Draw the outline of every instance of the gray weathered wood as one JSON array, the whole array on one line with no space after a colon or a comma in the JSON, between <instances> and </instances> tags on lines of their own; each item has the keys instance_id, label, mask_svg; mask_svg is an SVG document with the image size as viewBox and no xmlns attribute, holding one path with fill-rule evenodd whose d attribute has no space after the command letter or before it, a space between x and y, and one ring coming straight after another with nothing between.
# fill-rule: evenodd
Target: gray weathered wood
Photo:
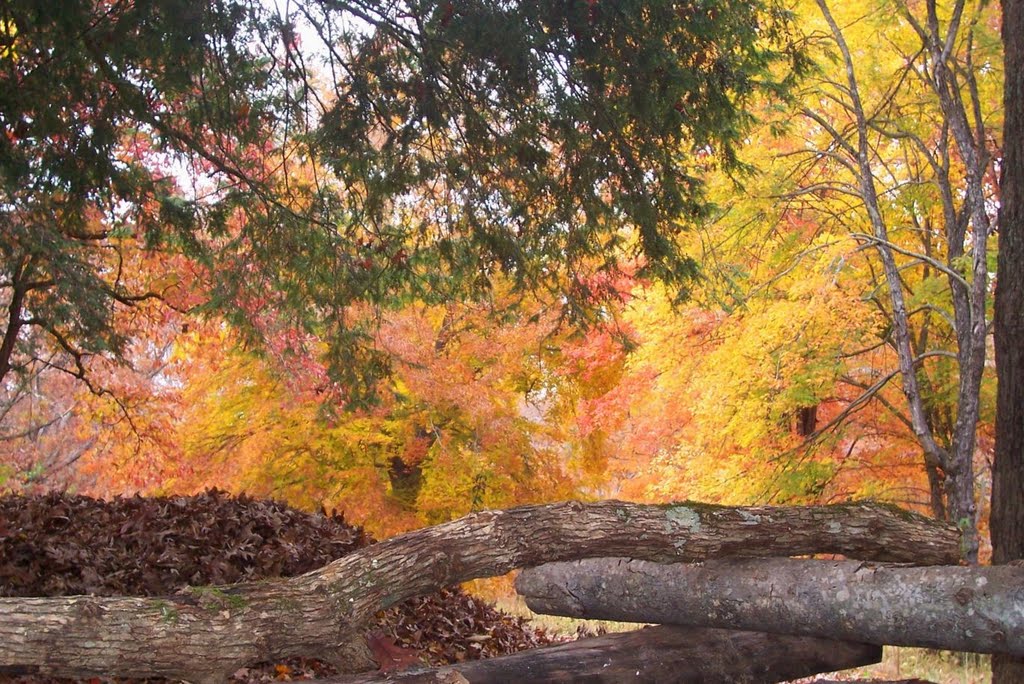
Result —
<instances>
[{"instance_id":1,"label":"gray weathered wood","mask_svg":"<svg viewBox=\"0 0 1024 684\"><path fill-rule=\"evenodd\" d=\"M839 553L861 558L930 563L953 562L958 555L958 534L953 527L892 508L866 504L813 507L722 507L694 504L651 506L610 501L587 504L572 502L477 513L446 524L411 532L362 549L307 575L290 579L193 590L161 599L74 597L0 600L0 668L71 677L105 676L164 677L200 682L221 680L239 667L261 660L300 655L327 657L346 673L364 671L374 666L360 630L376 612L405 599L474 578L501 575L514 569L554 561L615 555L662 561L693 561L727 555L752 556Z\"/></svg>"},{"instance_id":2,"label":"gray weathered wood","mask_svg":"<svg viewBox=\"0 0 1024 684\"><path fill-rule=\"evenodd\" d=\"M778 559L715 559L700 565L654 563L616 559L594 559L571 563L554 563L522 572L515 585L532 610L541 613L603 619L759 630L778 633L811 635L881 644L927 647L964 651L1024 655L1024 567L898 567L850 561Z\"/></svg>"},{"instance_id":3,"label":"gray weathered wood","mask_svg":"<svg viewBox=\"0 0 1024 684\"><path fill-rule=\"evenodd\" d=\"M446 667L386 674L378 673L327 680L324 684L370 684L380 682L411 684L503 684L511 682L591 682L595 683L646 682L657 684L724 682L747 684L778 682L875 663L881 661L882 649L877 646L824 639L727 630L658 626L632 632L606 635L485 660L470 661Z\"/></svg>"}]
</instances>

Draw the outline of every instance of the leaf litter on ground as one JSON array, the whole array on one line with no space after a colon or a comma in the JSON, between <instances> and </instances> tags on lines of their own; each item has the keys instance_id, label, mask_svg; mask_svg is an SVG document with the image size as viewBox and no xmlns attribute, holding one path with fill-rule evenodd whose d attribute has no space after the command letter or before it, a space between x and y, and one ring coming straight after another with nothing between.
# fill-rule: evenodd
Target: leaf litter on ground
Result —
<instances>
[{"instance_id":1,"label":"leaf litter on ground","mask_svg":"<svg viewBox=\"0 0 1024 684\"><path fill-rule=\"evenodd\" d=\"M229 495L215 489L191 496L155 497L119 497L108 501L61 493L29 496L7 495L0 498L0 596L15 597L91 594L99 596L155 596L172 594L187 585L227 584L258 579L295 576L318 568L376 541L337 511L309 514L274 501ZM385 660L384 670L417 662L436 666L473 659L503 655L552 643L551 637L522 618L507 615L456 587L427 596L412 598L377 615L376 625L370 625L372 650ZM337 674L329 664L308 658L295 658L282 663L259 663L239 669L231 681L248 683L313 679ZM9 682L71 682L75 679L5 678ZM134 680L109 679L122 684Z\"/></svg>"}]
</instances>

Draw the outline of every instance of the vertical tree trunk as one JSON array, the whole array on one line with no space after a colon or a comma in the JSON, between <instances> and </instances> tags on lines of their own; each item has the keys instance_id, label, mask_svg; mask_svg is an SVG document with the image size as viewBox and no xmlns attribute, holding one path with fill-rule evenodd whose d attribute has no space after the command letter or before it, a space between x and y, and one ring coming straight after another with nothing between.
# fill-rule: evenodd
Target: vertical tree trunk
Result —
<instances>
[{"instance_id":1,"label":"vertical tree trunk","mask_svg":"<svg viewBox=\"0 0 1024 684\"><path fill-rule=\"evenodd\" d=\"M877 133L861 97L854 56L845 39L842 29L830 10L830 0L816 0L842 58L845 74L843 96L855 128L850 141L835 132L831 134L855 167L859 194L870 222L871 236L865 236L877 249L889 295L893 345L897 355L903 392L907 401L911 427L923 450L926 467L941 467L945 474L946 510L963 532L962 554L970 562L976 562L978 549L973 462L976 425L979 411L978 393L984 365L986 326L984 318L986 273L983 267L989 226L981 183L985 167L985 153L973 141L962 102L957 91L949 92L947 55L940 52L933 86L940 101L944 119L953 132L963 158L970 187L966 198L972 222L974 280L970 287L958 277L951 283L957 328L960 389L958 394L957 417L952 449L946 449L938 443L927 417L924 394L917 373L921 357L915 355L911 340L909 314L903 291L904 287L878 189L871 139ZM950 257L963 253L963 235L948 225L946 231L951 238ZM929 35L907 10L906 16L921 36L925 48L929 49L938 37ZM949 205L946 213L955 218L956 211Z\"/></svg>"},{"instance_id":2,"label":"vertical tree trunk","mask_svg":"<svg viewBox=\"0 0 1024 684\"><path fill-rule=\"evenodd\" d=\"M977 563L978 546L973 459L980 408L980 388L985 364L987 331L986 298L988 287L987 241L992 229L985 190L985 178L990 159L980 122L972 126L967 110L975 84L972 70L965 71L963 79L953 75L958 68L950 54L951 42L964 22L965 0L956 0L950 9L949 25L942 32L938 18L940 11L936 0L928 0L927 5L929 39L923 43L931 54L931 83L964 164L964 208L970 217L971 278L967 288L951 280L958 343L959 383L956 420L946 473L947 498L953 519L965 532L964 555L968 562ZM961 238L950 242L949 253L951 260L963 255L967 245ZM971 29L967 28L964 33L970 46Z\"/></svg>"},{"instance_id":3,"label":"vertical tree trunk","mask_svg":"<svg viewBox=\"0 0 1024 684\"><path fill-rule=\"evenodd\" d=\"M947 519L945 501L943 495L944 488L943 483L943 476L938 467L934 465L926 464L925 468L929 484L930 508L934 517L939 520Z\"/></svg>"},{"instance_id":4,"label":"vertical tree trunk","mask_svg":"<svg viewBox=\"0 0 1024 684\"><path fill-rule=\"evenodd\" d=\"M1002 167L999 247L995 312L995 350L998 378L995 454L991 516L991 528L994 564L1024 558L1024 0L1002 0L1003 18L1002 31L1005 53L1005 91L1004 154ZM1024 683L1024 660L1003 656L993 658L993 684Z\"/></svg>"},{"instance_id":5,"label":"vertical tree trunk","mask_svg":"<svg viewBox=\"0 0 1024 684\"><path fill-rule=\"evenodd\" d=\"M11 285L12 289L8 306L8 317L7 324L0 342L0 380L1 382L12 369L11 361L20 330L23 324L22 317L25 297L27 289L23 281L27 271L27 264L25 259L20 259L12 269L11 278Z\"/></svg>"},{"instance_id":6,"label":"vertical tree trunk","mask_svg":"<svg viewBox=\"0 0 1024 684\"><path fill-rule=\"evenodd\" d=\"M966 0L911 2L903 0L891 5L921 40L921 52L905 57L936 98L941 115L941 126L932 133L937 150L910 131L890 128L892 121L870 98L862 102L856 68L858 63L829 7L831 0L816 0L840 54L846 76L833 75L828 81L836 90L833 94L852 120L846 127L833 128L824 118L811 116L832 138L836 145L827 155L839 154L856 179L856 189L871 225L871 235L857 235L877 249L889 295L892 344L898 359L902 388L908 404L910 426L922 448L932 490L932 510L946 513L963 531L963 558L977 563L978 541L973 460L980 409L980 388L986 360L988 276L987 242L992 230L987 178L992 159L973 66L973 16ZM888 172L877 157L879 146L901 139L914 139L935 175L934 180L941 197L947 252L945 265L935 263L947 276L950 289L958 366L958 388L950 439L941 443L930 418L919 366L929 351L915 348L904 291L905 285L895 254L913 255L891 241L887 200L878 185ZM937 468L944 474L943 492L935 494ZM961 165L951 174L949 157L957 157ZM962 274L964 257L970 257L970 275Z\"/></svg>"}]
</instances>

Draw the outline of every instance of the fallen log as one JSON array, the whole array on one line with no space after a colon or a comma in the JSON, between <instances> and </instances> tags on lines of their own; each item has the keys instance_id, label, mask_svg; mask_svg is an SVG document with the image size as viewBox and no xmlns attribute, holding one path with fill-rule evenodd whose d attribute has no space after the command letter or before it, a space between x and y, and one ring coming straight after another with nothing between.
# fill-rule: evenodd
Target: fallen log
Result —
<instances>
[{"instance_id":1,"label":"fallen log","mask_svg":"<svg viewBox=\"0 0 1024 684\"><path fill-rule=\"evenodd\" d=\"M111 676L180 678L195 682L218 682L240 667L261 660L303 655L325 658L345 672L364 671L375 667L361 630L375 613L405 599L471 579L504 574L514 569L548 562L615 555L659 561L697 561L721 555L755 556L836 553L866 559L936 563L956 562L960 538L954 527L893 508L866 503L818 507L723 507L694 504L651 506L608 501L589 504L572 502L477 513L452 522L402 535L354 552L314 572L293 579L190 589L170 597L148 599L81 597L0 599L0 671L71 677Z\"/></svg>"},{"instance_id":2,"label":"fallen log","mask_svg":"<svg viewBox=\"0 0 1024 684\"><path fill-rule=\"evenodd\" d=\"M620 559L595 559L569 563L557 563L526 570L517 578L516 587L534 612L575 617L742 629L799 635L811 635L879 644L926 647L962 651L1024 655L1024 567L900 567L849 561L774 559L717 559L698 565L653 563Z\"/></svg>"},{"instance_id":3,"label":"fallen log","mask_svg":"<svg viewBox=\"0 0 1024 684\"><path fill-rule=\"evenodd\" d=\"M876 663L882 659L882 649L878 646L809 637L800 637L728 630L659 626L630 632L583 639L570 643L539 648L511 655L426 670L420 669L387 674L380 673L328 679L324 684L370 684L382 682L409 684L499 684L509 682L649 682L653 684L727 682L755 684L777 682Z\"/></svg>"}]
</instances>

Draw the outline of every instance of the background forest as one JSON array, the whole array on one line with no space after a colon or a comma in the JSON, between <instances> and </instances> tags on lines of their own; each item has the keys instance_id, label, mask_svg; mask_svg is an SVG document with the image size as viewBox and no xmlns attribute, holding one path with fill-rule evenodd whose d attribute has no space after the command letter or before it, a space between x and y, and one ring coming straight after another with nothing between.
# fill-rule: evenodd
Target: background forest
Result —
<instances>
[{"instance_id":1,"label":"background forest","mask_svg":"<svg viewBox=\"0 0 1024 684\"><path fill-rule=\"evenodd\" d=\"M234 19L208 11L209 64L145 71L198 40L170 21L176 3L153 3L129 41L94 17L93 3L61 3L60 21L40 3L9 3L0 15L3 94L0 302L9 314L0 325L0 490L68 490L105 497L127 493L191 493L213 486L308 508L337 508L378 537L449 520L473 510L578 497L656 502L687 499L734 504L884 500L953 520L969 533L967 555L985 554L995 400L991 326L1003 76L998 7L988 3L899 0L817 3L766 4L756 30L749 12L728 3L688 4L709 34L737 36L738 48L697 40L644 50L606 28L623 23L692 21L659 3L608 10L602 2L568 3L563 17L523 2L525 33L507 36L508 60L480 56L493 10L471 3L425 3L416 21L384 5L337 24L316 5L260 9L241 52L210 37ZM576 36L565 44L584 53L583 30L596 48L578 58L593 71L531 47L536 36ZM47 88L57 70L81 88L70 95ZM616 116L636 124L608 127L634 136L622 142L599 126ZM160 31L164 55L147 54L146 30ZM455 62L430 40L441 34L465 59ZM310 45L340 35L337 53ZM695 104L689 91L723 98ZM67 45L59 60L42 45ZM654 126L666 112L684 122Z\"/></svg>"}]
</instances>

